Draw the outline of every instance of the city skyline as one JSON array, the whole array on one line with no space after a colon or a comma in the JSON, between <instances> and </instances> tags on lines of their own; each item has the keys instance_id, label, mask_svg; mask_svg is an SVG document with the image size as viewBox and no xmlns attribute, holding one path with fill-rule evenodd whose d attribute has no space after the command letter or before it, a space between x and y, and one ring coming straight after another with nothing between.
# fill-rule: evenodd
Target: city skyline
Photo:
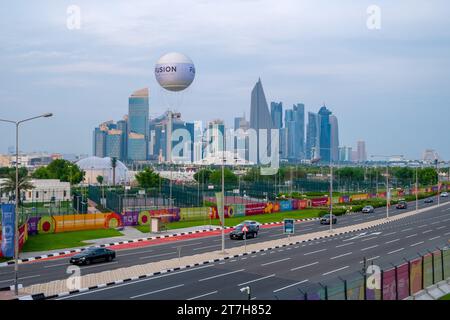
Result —
<instances>
[{"instance_id":1,"label":"city skyline","mask_svg":"<svg viewBox=\"0 0 450 320\"><path fill-rule=\"evenodd\" d=\"M196 79L185 95L179 109L185 119L207 121L216 118L224 119L228 126L232 125L234 116L249 112L249 90L259 76L264 80L267 101L281 101L286 107L302 101L307 111L315 111L324 102L338 115L341 145L354 145L354 141L365 140L373 154L403 154L409 158L420 158L425 149L436 149L444 159L450 159L450 150L435 128L444 128L450 116L450 96L446 89L450 84L448 73L449 23L444 14L450 6L445 1L437 1L432 8L422 2L415 1L404 11L401 4L378 1L384 16L381 30L369 30L366 25L366 2L359 5L314 3L297 5L294 1L286 1L275 13L267 11L262 0L258 7L251 3L231 2L224 6L218 4L187 2L174 7L174 18L165 18L167 29L155 28L161 22L164 6L156 1L151 4L140 2L135 6L112 1L106 8L100 4L78 1L83 16L80 30L67 30L67 5L47 2L27 3L20 1L10 6L10 13L3 12L2 21L9 26L0 36L5 46L0 56L4 70L1 76L0 100L3 118L19 118L50 111L56 115L44 129L39 123L32 123L23 130L22 150L70 153L91 153L91 129L106 119L121 119L129 92L142 87L150 87L150 114L162 114L168 107L152 73L154 64L161 55L174 49L188 53L198 70ZM226 14L220 24L210 19L214 12L245 12L250 8L256 11L253 17L232 25ZM12 128L1 125L0 151L5 154L14 141ZM180 33L175 23L190 5L192 14L185 18L190 29L185 33ZM17 21L19 11L27 19L26 29ZM323 16L332 16L323 27ZM385 130L371 130L381 124ZM273 28L269 30L263 26L268 22ZM315 30L309 35L305 30Z\"/></svg>"}]
</instances>

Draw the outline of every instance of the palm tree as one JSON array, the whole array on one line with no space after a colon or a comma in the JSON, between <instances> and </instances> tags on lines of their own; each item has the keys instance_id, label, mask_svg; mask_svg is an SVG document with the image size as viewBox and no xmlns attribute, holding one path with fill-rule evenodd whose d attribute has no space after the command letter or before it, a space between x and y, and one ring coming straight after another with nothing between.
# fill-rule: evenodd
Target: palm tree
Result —
<instances>
[{"instance_id":1,"label":"palm tree","mask_svg":"<svg viewBox=\"0 0 450 320\"><path fill-rule=\"evenodd\" d=\"M2 189L2 192L7 193L14 193L15 195L16 189L16 174L14 170L11 170L7 175L5 181L0 185L0 189ZM27 173L23 171L19 171L18 187L19 191L18 194L20 195L21 194L21 190L29 190L34 188L33 184L30 181L30 179ZM20 196L18 197L19 205L21 201Z\"/></svg>"},{"instance_id":2,"label":"palm tree","mask_svg":"<svg viewBox=\"0 0 450 320\"><path fill-rule=\"evenodd\" d=\"M112 158L111 159L111 165L113 172L113 186L115 186L116 175L117 159L118 158L114 157Z\"/></svg>"}]
</instances>

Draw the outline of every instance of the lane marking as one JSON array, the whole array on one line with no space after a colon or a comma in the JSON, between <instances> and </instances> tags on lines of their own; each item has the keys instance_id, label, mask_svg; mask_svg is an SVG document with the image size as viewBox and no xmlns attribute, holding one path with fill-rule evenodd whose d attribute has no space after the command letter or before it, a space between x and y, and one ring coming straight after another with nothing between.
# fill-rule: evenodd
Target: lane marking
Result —
<instances>
[{"instance_id":1,"label":"lane marking","mask_svg":"<svg viewBox=\"0 0 450 320\"><path fill-rule=\"evenodd\" d=\"M132 285L143 282L176 275L183 273L199 270L212 267L215 265L213 264L209 265L193 268L195 269L188 269L176 272L169 273L161 275L149 277L149 278L144 279L131 282L128 282L100 289L96 289L82 293L75 294L55 299L56 300L64 300L79 296L90 294L95 294L95 293L120 287Z\"/></svg>"},{"instance_id":2,"label":"lane marking","mask_svg":"<svg viewBox=\"0 0 450 320\"><path fill-rule=\"evenodd\" d=\"M41 277L41 275L32 275L34 276L30 276L22 277L18 278L18 280L30 279L31 278ZM8 282L16 280L14 279L9 279L7 280L1 280L0 283L3 282Z\"/></svg>"},{"instance_id":3,"label":"lane marking","mask_svg":"<svg viewBox=\"0 0 450 320\"><path fill-rule=\"evenodd\" d=\"M243 283L237 285L237 286L241 286L245 285L259 281L274 277L277 274L273 274L268 276L267 276L253 280Z\"/></svg>"},{"instance_id":4,"label":"lane marking","mask_svg":"<svg viewBox=\"0 0 450 320\"><path fill-rule=\"evenodd\" d=\"M413 230L413 228L408 228L403 230L400 232L404 232Z\"/></svg>"},{"instance_id":5,"label":"lane marking","mask_svg":"<svg viewBox=\"0 0 450 320\"><path fill-rule=\"evenodd\" d=\"M308 280L304 280L299 282L298 282L284 287L273 291L275 293L276 293L283 290L290 288L294 286L302 284L306 282L308 282Z\"/></svg>"},{"instance_id":6,"label":"lane marking","mask_svg":"<svg viewBox=\"0 0 450 320\"><path fill-rule=\"evenodd\" d=\"M411 245L409 246L413 247L424 243L424 241L419 242Z\"/></svg>"},{"instance_id":7,"label":"lane marking","mask_svg":"<svg viewBox=\"0 0 450 320\"><path fill-rule=\"evenodd\" d=\"M400 249L395 250L388 253L388 255L398 252L402 251L403 249L404 251L404 248L400 248Z\"/></svg>"},{"instance_id":8,"label":"lane marking","mask_svg":"<svg viewBox=\"0 0 450 320\"><path fill-rule=\"evenodd\" d=\"M179 285L175 286L174 286L163 289L158 290L142 294L130 297L130 299L133 299L148 295L161 292L166 291L177 288L184 286L184 284Z\"/></svg>"},{"instance_id":9,"label":"lane marking","mask_svg":"<svg viewBox=\"0 0 450 320\"><path fill-rule=\"evenodd\" d=\"M71 264L67 263L62 263L53 265L45 266L43 267L45 268L49 268L63 266L68 266Z\"/></svg>"},{"instance_id":10,"label":"lane marking","mask_svg":"<svg viewBox=\"0 0 450 320\"><path fill-rule=\"evenodd\" d=\"M423 228L428 226L428 224L423 225L416 227L418 228Z\"/></svg>"},{"instance_id":11,"label":"lane marking","mask_svg":"<svg viewBox=\"0 0 450 320\"><path fill-rule=\"evenodd\" d=\"M197 281L201 282L206 281L217 278L233 274L241 272L245 270L246 269L242 269L238 270L222 274L216 275L217 276L213 276L206 278L204 278Z\"/></svg>"},{"instance_id":12,"label":"lane marking","mask_svg":"<svg viewBox=\"0 0 450 320\"><path fill-rule=\"evenodd\" d=\"M423 232L421 233L424 234L434 231L432 230L428 230Z\"/></svg>"},{"instance_id":13,"label":"lane marking","mask_svg":"<svg viewBox=\"0 0 450 320\"><path fill-rule=\"evenodd\" d=\"M353 252L349 252L344 254L343 254L330 258L330 260L332 260L346 256L353 254L351 253Z\"/></svg>"},{"instance_id":14,"label":"lane marking","mask_svg":"<svg viewBox=\"0 0 450 320\"><path fill-rule=\"evenodd\" d=\"M380 256L376 256L371 258L366 259L366 262L378 259L379 257L380 259ZM364 261L360 261L360 264L364 263Z\"/></svg>"},{"instance_id":15,"label":"lane marking","mask_svg":"<svg viewBox=\"0 0 450 320\"><path fill-rule=\"evenodd\" d=\"M197 251L200 250L214 247L218 247L219 245L218 243L217 245L213 245L197 248L193 249L193 251Z\"/></svg>"},{"instance_id":16,"label":"lane marking","mask_svg":"<svg viewBox=\"0 0 450 320\"><path fill-rule=\"evenodd\" d=\"M391 235L396 234L396 232L392 232L384 235L382 236L385 237Z\"/></svg>"},{"instance_id":17,"label":"lane marking","mask_svg":"<svg viewBox=\"0 0 450 320\"><path fill-rule=\"evenodd\" d=\"M369 241L370 240L376 239L379 237L374 237L370 238L367 238L362 240L361 242Z\"/></svg>"},{"instance_id":18,"label":"lane marking","mask_svg":"<svg viewBox=\"0 0 450 320\"><path fill-rule=\"evenodd\" d=\"M163 256L169 255L173 255L178 253L176 252L170 252L172 253L167 253L155 255L149 256L140 257L139 259L144 259Z\"/></svg>"},{"instance_id":19,"label":"lane marking","mask_svg":"<svg viewBox=\"0 0 450 320\"><path fill-rule=\"evenodd\" d=\"M413 235L406 236L405 239L406 239L417 236L419 234L411 234Z\"/></svg>"},{"instance_id":20,"label":"lane marking","mask_svg":"<svg viewBox=\"0 0 450 320\"><path fill-rule=\"evenodd\" d=\"M117 257L119 257L133 255L147 253L153 252L155 250L149 250L145 251L141 251L128 253L117 255Z\"/></svg>"},{"instance_id":21,"label":"lane marking","mask_svg":"<svg viewBox=\"0 0 450 320\"><path fill-rule=\"evenodd\" d=\"M431 241L439 238L442 236L437 236L433 238L428 239L430 240L428 241Z\"/></svg>"},{"instance_id":22,"label":"lane marking","mask_svg":"<svg viewBox=\"0 0 450 320\"><path fill-rule=\"evenodd\" d=\"M290 271L294 271L305 268L311 266L318 264L320 262L316 262L309 264L294 268L290 269Z\"/></svg>"},{"instance_id":23,"label":"lane marking","mask_svg":"<svg viewBox=\"0 0 450 320\"><path fill-rule=\"evenodd\" d=\"M218 292L219 291L215 291L208 293L198 296L187 299L188 301L198 299L198 298L202 298L210 295L217 294Z\"/></svg>"},{"instance_id":24,"label":"lane marking","mask_svg":"<svg viewBox=\"0 0 450 320\"><path fill-rule=\"evenodd\" d=\"M304 254L305 256L321 252L328 250L326 249L323 249L319 250L307 253Z\"/></svg>"},{"instance_id":25,"label":"lane marking","mask_svg":"<svg viewBox=\"0 0 450 320\"><path fill-rule=\"evenodd\" d=\"M331 272L327 272L321 275L325 276L339 271L340 271L344 270L350 267L348 266L346 266L335 270L329 271Z\"/></svg>"},{"instance_id":26,"label":"lane marking","mask_svg":"<svg viewBox=\"0 0 450 320\"><path fill-rule=\"evenodd\" d=\"M392 240L385 243L386 244L394 243L395 242L400 241L399 237L398 239Z\"/></svg>"},{"instance_id":27,"label":"lane marking","mask_svg":"<svg viewBox=\"0 0 450 320\"><path fill-rule=\"evenodd\" d=\"M380 245L376 245L362 249L360 250L362 251L366 251L377 247Z\"/></svg>"},{"instance_id":28,"label":"lane marking","mask_svg":"<svg viewBox=\"0 0 450 320\"><path fill-rule=\"evenodd\" d=\"M112 262L105 264L101 264L95 265L85 266L81 267L81 270L87 269L100 267L104 266L108 266L114 264L118 264L118 261L114 261L116 262Z\"/></svg>"},{"instance_id":29,"label":"lane marking","mask_svg":"<svg viewBox=\"0 0 450 320\"><path fill-rule=\"evenodd\" d=\"M437 228L436 229L436 230L440 230L448 227L446 226L442 226Z\"/></svg>"},{"instance_id":30,"label":"lane marking","mask_svg":"<svg viewBox=\"0 0 450 320\"><path fill-rule=\"evenodd\" d=\"M335 248L339 248L344 247L355 243L353 242L352 242L345 244L336 246Z\"/></svg>"},{"instance_id":31,"label":"lane marking","mask_svg":"<svg viewBox=\"0 0 450 320\"><path fill-rule=\"evenodd\" d=\"M171 247L174 249L182 248L184 247L196 245L202 244L204 242L196 242L198 243L189 244L178 246Z\"/></svg>"},{"instance_id":32,"label":"lane marking","mask_svg":"<svg viewBox=\"0 0 450 320\"><path fill-rule=\"evenodd\" d=\"M282 259L266 263L260 265L263 266L271 265L273 264L289 260L292 258L284 258L286 259Z\"/></svg>"}]
</instances>

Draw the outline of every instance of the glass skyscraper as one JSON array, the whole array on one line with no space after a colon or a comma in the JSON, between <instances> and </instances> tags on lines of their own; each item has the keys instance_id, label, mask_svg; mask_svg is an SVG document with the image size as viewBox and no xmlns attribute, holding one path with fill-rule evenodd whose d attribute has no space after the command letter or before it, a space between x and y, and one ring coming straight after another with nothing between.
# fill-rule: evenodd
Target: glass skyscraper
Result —
<instances>
[{"instance_id":1,"label":"glass skyscraper","mask_svg":"<svg viewBox=\"0 0 450 320\"><path fill-rule=\"evenodd\" d=\"M330 119L331 111L326 108L324 105L319 111L320 135L320 157L322 162L330 162L331 156L331 126Z\"/></svg>"},{"instance_id":2,"label":"glass skyscraper","mask_svg":"<svg viewBox=\"0 0 450 320\"><path fill-rule=\"evenodd\" d=\"M149 126L149 93L147 88L144 88L133 93L129 98L128 127L128 148L127 152L129 160L147 160L148 156Z\"/></svg>"},{"instance_id":3,"label":"glass skyscraper","mask_svg":"<svg viewBox=\"0 0 450 320\"><path fill-rule=\"evenodd\" d=\"M282 119L283 107L282 102L276 103L278 102L271 102L271 116L273 125L275 129L281 129L283 126Z\"/></svg>"}]
</instances>

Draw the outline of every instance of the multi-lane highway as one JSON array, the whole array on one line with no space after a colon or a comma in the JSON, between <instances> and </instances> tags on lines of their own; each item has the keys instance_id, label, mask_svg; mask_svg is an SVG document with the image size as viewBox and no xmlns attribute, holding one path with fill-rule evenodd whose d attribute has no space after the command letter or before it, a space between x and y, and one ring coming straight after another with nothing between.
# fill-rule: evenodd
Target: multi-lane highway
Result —
<instances>
[{"instance_id":1,"label":"multi-lane highway","mask_svg":"<svg viewBox=\"0 0 450 320\"><path fill-rule=\"evenodd\" d=\"M235 287L220 287L216 285L217 281L237 280L239 285L251 281L253 286L268 286L266 290L259 290L259 298L274 298L274 293L285 294L290 289L296 289L296 284L316 281L318 276L321 280L328 276L332 277L361 268L359 262L364 257L382 262L386 259L391 262L412 252L445 242L446 234L449 230L450 213L447 204L431 211L406 219L375 228L365 235L353 234L335 237L324 241L318 241L233 260L158 277L153 277L147 280L127 284L122 290L120 286L73 297L82 299L123 298L161 298L186 299L210 293L211 298L240 298L239 291L235 292ZM221 249L220 234L216 235L154 245L118 251L117 258L114 262L81 267L82 275L129 266L170 259L178 257L178 248L181 248L181 255L185 256ZM68 257L59 259L21 264L19 278L23 286L67 278ZM356 214L340 217L336 228L381 218L385 216L385 208L378 208L374 214ZM282 228L278 226L261 230L258 238L249 240L248 243L279 239L283 237ZM330 226L322 226L316 221L297 223L296 228L296 235L325 230ZM13 266L0 268L0 287L8 286L13 283ZM243 246L243 241L232 241L226 238L226 247ZM210 286L213 282L215 289L208 292L202 291L203 285ZM391 215L406 212L392 208ZM154 293L139 296L145 288ZM411 203L408 210L415 210L415 204ZM430 207L421 201L420 207ZM162 285L169 282L174 284L169 286ZM191 287L199 288L191 292ZM270 284L280 287L274 289ZM220 274L232 272L226 275Z\"/></svg>"}]
</instances>

